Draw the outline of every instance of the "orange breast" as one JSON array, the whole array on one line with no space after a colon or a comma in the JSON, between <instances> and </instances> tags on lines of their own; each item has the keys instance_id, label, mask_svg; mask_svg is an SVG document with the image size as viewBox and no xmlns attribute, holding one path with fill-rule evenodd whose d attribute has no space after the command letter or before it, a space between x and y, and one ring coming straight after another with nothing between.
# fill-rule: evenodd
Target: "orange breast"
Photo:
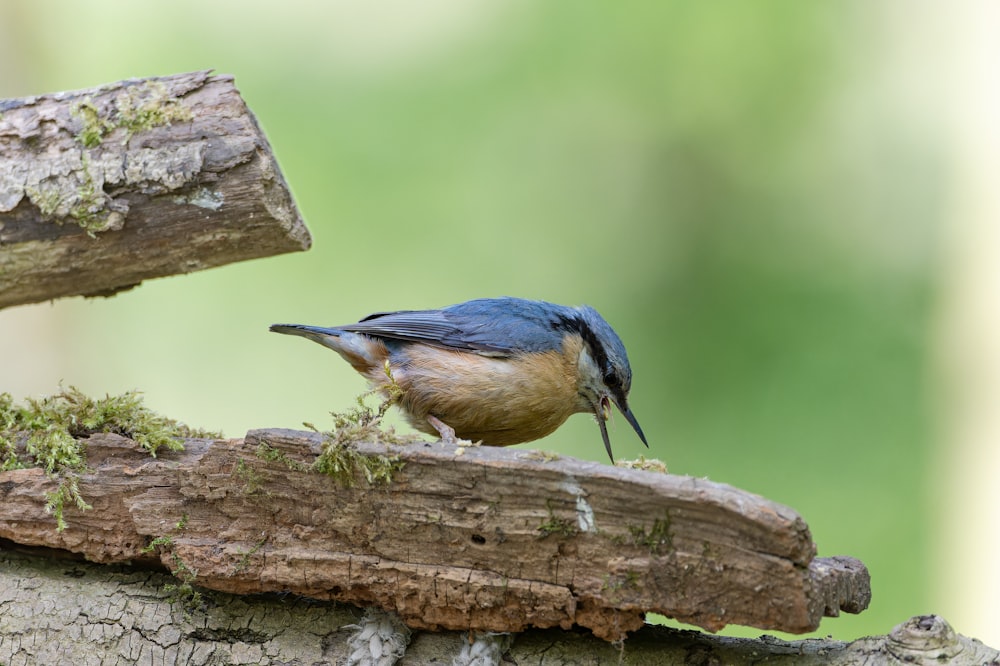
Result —
<instances>
[{"instance_id":1,"label":"orange breast","mask_svg":"<svg viewBox=\"0 0 1000 666\"><path fill-rule=\"evenodd\" d=\"M578 409L576 364L579 353L579 341L572 340L563 351L524 355L511 358L496 358L417 345L408 346L406 363L392 366L394 378L403 391L400 406L414 427L430 434L437 434L425 419L429 413L455 429L460 438L501 446L530 441L550 434Z\"/></svg>"}]
</instances>

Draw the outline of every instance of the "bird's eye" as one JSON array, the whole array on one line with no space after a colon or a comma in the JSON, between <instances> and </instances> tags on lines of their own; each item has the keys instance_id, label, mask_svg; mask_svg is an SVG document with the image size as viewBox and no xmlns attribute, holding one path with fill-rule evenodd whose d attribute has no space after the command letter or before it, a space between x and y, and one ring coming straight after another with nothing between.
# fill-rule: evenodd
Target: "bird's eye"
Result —
<instances>
[{"instance_id":1,"label":"bird's eye","mask_svg":"<svg viewBox=\"0 0 1000 666\"><path fill-rule=\"evenodd\" d=\"M622 384L617 374L611 371L609 371L604 373L603 378L604 384L610 388L618 387Z\"/></svg>"}]
</instances>

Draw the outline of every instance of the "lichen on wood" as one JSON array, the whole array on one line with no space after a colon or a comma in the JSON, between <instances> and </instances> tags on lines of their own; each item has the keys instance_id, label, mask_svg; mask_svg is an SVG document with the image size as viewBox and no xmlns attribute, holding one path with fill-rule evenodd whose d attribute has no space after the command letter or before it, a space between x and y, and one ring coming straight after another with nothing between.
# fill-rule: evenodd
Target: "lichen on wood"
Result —
<instances>
[{"instance_id":1,"label":"lichen on wood","mask_svg":"<svg viewBox=\"0 0 1000 666\"><path fill-rule=\"evenodd\" d=\"M127 81L87 90L0 101L0 283L0 307L76 294L106 295L154 277L197 270L235 261L308 248L311 241L264 135L228 76L194 73Z\"/></svg>"}]
</instances>

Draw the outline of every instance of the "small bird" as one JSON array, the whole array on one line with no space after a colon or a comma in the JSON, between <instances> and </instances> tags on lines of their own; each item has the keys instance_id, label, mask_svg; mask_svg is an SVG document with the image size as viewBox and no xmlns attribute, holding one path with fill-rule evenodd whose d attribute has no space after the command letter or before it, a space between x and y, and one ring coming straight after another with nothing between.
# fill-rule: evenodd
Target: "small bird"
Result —
<instances>
[{"instance_id":1,"label":"small bird","mask_svg":"<svg viewBox=\"0 0 1000 666\"><path fill-rule=\"evenodd\" d=\"M606 424L613 402L647 447L646 439L627 402L631 384L631 370L623 343L608 323L590 306L570 307L539 301L507 297L474 300L433 310L383 312L370 315L357 323L329 328L294 324L276 324L269 327L272 332L302 336L334 350L376 388L387 394L392 383L399 387L398 404L410 424L418 430L454 442L456 437L489 445L504 446L531 441L553 433L572 413L592 413L596 417L609 458L614 462Z\"/></svg>"}]
</instances>

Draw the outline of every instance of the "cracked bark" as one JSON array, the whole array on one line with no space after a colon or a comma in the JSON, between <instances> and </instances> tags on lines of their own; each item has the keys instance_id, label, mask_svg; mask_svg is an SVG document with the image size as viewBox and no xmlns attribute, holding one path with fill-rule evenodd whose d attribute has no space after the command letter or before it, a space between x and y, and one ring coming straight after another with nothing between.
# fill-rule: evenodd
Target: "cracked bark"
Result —
<instances>
[{"instance_id":1,"label":"cracked bark","mask_svg":"<svg viewBox=\"0 0 1000 666\"><path fill-rule=\"evenodd\" d=\"M307 249L311 242L266 139L229 77L195 73L126 81L87 90L0 101L0 308L72 295L106 295L132 287L149 278L194 271L236 261Z\"/></svg>"},{"instance_id":2,"label":"cracked bark","mask_svg":"<svg viewBox=\"0 0 1000 666\"><path fill-rule=\"evenodd\" d=\"M248 597L208 591L203 607L193 610L172 599L165 588L176 580L162 573L121 565L97 565L39 553L14 553L6 543L0 549L0 662L6 666L121 666L139 664L189 665L236 664L332 666L345 663L349 641L362 610L333 602L314 601L290 595L259 595ZM670 663L740 665L766 663L781 666L879 666L883 665L938 666L1000 663L1000 652L957 634L942 619L931 616L910 619L885 636L866 638L849 643L815 639L787 642L767 637L755 640L727 638L646 625L618 646L577 631L532 630L516 635L501 663L592 666L603 665L648 666ZM467 634L457 632L416 632L399 664L403 666L450 663L468 641Z\"/></svg>"}]
</instances>

